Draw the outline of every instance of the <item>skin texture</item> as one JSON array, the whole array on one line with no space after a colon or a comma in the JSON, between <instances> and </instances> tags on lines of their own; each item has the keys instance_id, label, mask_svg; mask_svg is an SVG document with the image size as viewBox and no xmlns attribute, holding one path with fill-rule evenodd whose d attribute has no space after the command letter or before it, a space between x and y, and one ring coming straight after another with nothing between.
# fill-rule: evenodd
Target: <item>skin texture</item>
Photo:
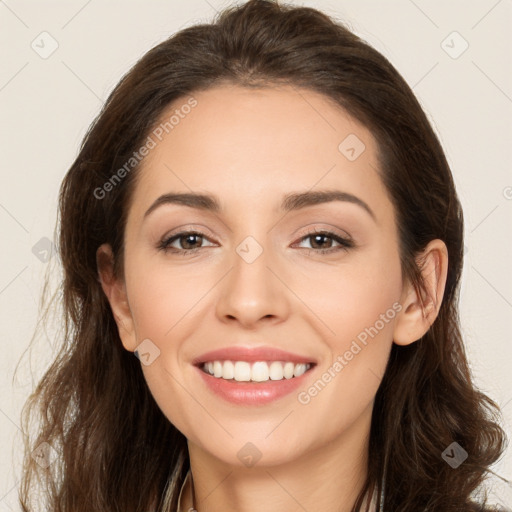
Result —
<instances>
[{"instance_id":1,"label":"skin texture","mask_svg":"<svg viewBox=\"0 0 512 512\"><path fill-rule=\"evenodd\" d=\"M392 203L377 171L377 146L371 132L319 93L290 87L255 89L224 85L194 94L198 104L144 159L129 211L125 235L124 277L113 277L111 248L105 244L98 249L98 265L103 288L110 302L124 347L131 352L147 337L161 350L151 366L141 365L148 385L163 414L187 437L198 511L238 510L242 512L296 510L349 511L365 479L372 405L393 343L404 345L417 341L428 329L439 311L446 277L447 255L444 243L434 239L421 256L428 295L420 298L409 283L402 281L397 230ZM309 357L317 363L298 392L306 390L349 348L358 335L396 305L401 309L308 404L300 403L296 392L265 406L236 406L211 393L190 362L207 351L237 345L250 347L269 345ZM333 201L285 213L279 209L284 194L319 190L341 190L358 197L370 207L374 217L356 203ZM217 195L223 211L214 213L175 204L160 205L145 217L145 212L160 195L172 192L199 192ZM175 239L173 248L201 247L194 253L183 256L156 248L169 235L192 230L204 232L190 247ZM355 247L322 254L320 248L340 247L336 240L307 237L314 229L352 238ZM352 162L337 147L351 133L365 144L365 150ZM250 235L264 251L249 264L235 250ZM246 467L236 454L250 441L262 454L254 467ZM169 106L165 119L186 99Z\"/></svg>"}]
</instances>

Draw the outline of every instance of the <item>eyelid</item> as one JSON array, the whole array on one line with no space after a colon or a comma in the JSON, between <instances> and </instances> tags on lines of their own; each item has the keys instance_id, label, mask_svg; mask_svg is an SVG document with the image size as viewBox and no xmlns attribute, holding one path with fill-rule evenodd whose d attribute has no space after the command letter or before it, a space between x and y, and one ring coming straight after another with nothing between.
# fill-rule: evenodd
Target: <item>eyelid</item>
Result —
<instances>
[{"instance_id":1,"label":"eyelid","mask_svg":"<svg viewBox=\"0 0 512 512\"><path fill-rule=\"evenodd\" d=\"M177 227L170 231L165 233L160 239L165 240L179 234L191 232L197 232L201 234L205 237L212 237L223 238L212 234L211 230L210 230L205 226L201 224L184 224Z\"/></svg>"},{"instance_id":2,"label":"eyelid","mask_svg":"<svg viewBox=\"0 0 512 512\"><path fill-rule=\"evenodd\" d=\"M323 233L328 232L333 234L353 243L354 241L351 235L346 231L329 224L323 224L323 227L318 227L318 223L313 223L306 226L302 227L299 231L296 236L300 238L317 233ZM316 226L313 228L308 226Z\"/></svg>"}]
</instances>

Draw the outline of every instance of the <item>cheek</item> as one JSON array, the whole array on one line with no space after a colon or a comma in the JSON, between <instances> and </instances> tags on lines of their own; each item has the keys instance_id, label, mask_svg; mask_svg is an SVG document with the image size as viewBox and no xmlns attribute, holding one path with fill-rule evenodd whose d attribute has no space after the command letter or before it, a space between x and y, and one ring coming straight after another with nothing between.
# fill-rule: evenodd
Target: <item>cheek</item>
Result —
<instances>
[{"instance_id":1,"label":"cheek","mask_svg":"<svg viewBox=\"0 0 512 512\"><path fill-rule=\"evenodd\" d=\"M192 435L191 425L197 423L197 416L202 411L190 404L190 395L186 388L183 372L191 372L187 360L184 356L184 347L190 347L190 340L194 340L194 334L204 318L201 299L215 284L215 280L209 281L209 277L197 266L193 272L190 268L185 271L183 266L165 264L146 257L132 254L132 258L126 265L127 286L130 299L130 307L134 320L136 337L140 341L150 339L159 350L158 356L148 365L141 365L145 380L152 395L161 410L170 422L187 435Z\"/></svg>"},{"instance_id":2,"label":"cheek","mask_svg":"<svg viewBox=\"0 0 512 512\"><path fill-rule=\"evenodd\" d=\"M369 330L372 332L372 339L377 337L375 327L378 331L378 338L391 340L393 323L400 305L398 304L402 291L402 283L400 262L398 254L390 254L386 256L382 250L365 253L362 257L355 256L340 265L318 267L310 276L299 276L293 283L294 289L299 297L304 297L304 303L321 322L324 327L325 337L333 352L345 352L347 344L358 337L363 341Z\"/></svg>"},{"instance_id":3,"label":"cheek","mask_svg":"<svg viewBox=\"0 0 512 512\"><path fill-rule=\"evenodd\" d=\"M364 342L365 333L372 332L372 339L376 337L380 339L389 338L392 332L393 322L397 311L397 304L401 294L401 277L400 268L379 269L373 266L373 269L367 268L365 272L347 277L344 282L343 289L343 297L337 312L332 311L332 315L336 313L336 331L343 340L356 338Z\"/></svg>"},{"instance_id":4,"label":"cheek","mask_svg":"<svg viewBox=\"0 0 512 512\"><path fill-rule=\"evenodd\" d=\"M299 390L297 400L303 413L310 417L330 419L322 424L324 439L331 439L357 422L365 410L370 410L385 371L392 345L394 321L401 307L398 301L400 294L400 267L385 273L370 271L365 274L344 275L343 285L326 287L328 296L325 303L318 302L323 321L333 333L324 340L331 357L323 361L318 369L317 379L311 382L309 386Z\"/></svg>"},{"instance_id":5,"label":"cheek","mask_svg":"<svg viewBox=\"0 0 512 512\"><path fill-rule=\"evenodd\" d=\"M142 256L133 258L127 273L127 286L130 299L130 307L135 323L137 337L154 337L163 341L176 336L176 332L180 332L180 337L184 334L183 330L191 323L196 326L202 297L215 286L215 275L201 271L201 267L196 265L184 266L166 263L164 258L146 258Z\"/></svg>"},{"instance_id":6,"label":"cheek","mask_svg":"<svg viewBox=\"0 0 512 512\"><path fill-rule=\"evenodd\" d=\"M385 257L382 252L376 252L350 265L340 266L327 275L317 275L314 288L310 287L307 304L318 316L326 328L325 344L330 354L329 359L322 361L320 381L315 389L305 390L304 401L311 399L318 393L323 396L314 407L337 407L343 403L346 411L351 410L355 413L371 401L377 390L386 367L393 340L393 332L395 320L401 308L399 301L402 288L401 269L398 254Z\"/></svg>"}]
</instances>

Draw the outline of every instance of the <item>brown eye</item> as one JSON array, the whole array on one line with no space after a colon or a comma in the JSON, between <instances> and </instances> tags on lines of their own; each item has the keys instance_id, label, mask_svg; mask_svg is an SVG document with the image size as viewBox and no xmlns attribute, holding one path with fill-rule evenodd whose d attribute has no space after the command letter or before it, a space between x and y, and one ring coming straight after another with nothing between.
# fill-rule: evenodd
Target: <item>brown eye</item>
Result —
<instances>
[{"instance_id":1,"label":"brown eye","mask_svg":"<svg viewBox=\"0 0 512 512\"><path fill-rule=\"evenodd\" d=\"M314 234L316 235L311 235L307 238L310 238L312 242L311 243L312 247L316 249L323 249L328 248L330 247L325 247L325 240L330 240L330 244L326 244L332 247L333 239L334 238L327 236L329 235L321 234Z\"/></svg>"},{"instance_id":2,"label":"brown eye","mask_svg":"<svg viewBox=\"0 0 512 512\"><path fill-rule=\"evenodd\" d=\"M341 237L331 232L323 231L319 232L315 231L302 237L301 241L309 239L310 241L311 248L305 247L305 249L318 253L328 253L343 250L347 250L355 246L351 239ZM339 244L336 246L332 244Z\"/></svg>"},{"instance_id":3,"label":"brown eye","mask_svg":"<svg viewBox=\"0 0 512 512\"><path fill-rule=\"evenodd\" d=\"M190 249L197 248L193 246L198 243L198 238L200 243L202 240L202 236L197 234L186 234L188 235L184 235L177 238L180 242L181 248L188 250Z\"/></svg>"},{"instance_id":4,"label":"brown eye","mask_svg":"<svg viewBox=\"0 0 512 512\"><path fill-rule=\"evenodd\" d=\"M162 240L157 247L160 250L166 252L168 251L180 254L188 254L202 248L202 242L207 239L203 233L189 231L191 232L181 232Z\"/></svg>"}]
</instances>

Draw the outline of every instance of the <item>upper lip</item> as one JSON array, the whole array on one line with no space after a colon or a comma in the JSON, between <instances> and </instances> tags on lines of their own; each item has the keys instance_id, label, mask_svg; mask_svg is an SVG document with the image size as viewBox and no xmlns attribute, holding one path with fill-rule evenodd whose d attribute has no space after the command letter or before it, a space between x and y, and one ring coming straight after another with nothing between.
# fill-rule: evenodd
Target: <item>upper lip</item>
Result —
<instances>
[{"instance_id":1,"label":"upper lip","mask_svg":"<svg viewBox=\"0 0 512 512\"><path fill-rule=\"evenodd\" d=\"M224 361L224 360L253 362L260 361L289 361L296 364L301 363L317 363L309 357L296 354L273 347L269 346L250 347L238 346L232 346L219 349L205 353L195 358L191 364L198 365L211 361Z\"/></svg>"}]
</instances>

